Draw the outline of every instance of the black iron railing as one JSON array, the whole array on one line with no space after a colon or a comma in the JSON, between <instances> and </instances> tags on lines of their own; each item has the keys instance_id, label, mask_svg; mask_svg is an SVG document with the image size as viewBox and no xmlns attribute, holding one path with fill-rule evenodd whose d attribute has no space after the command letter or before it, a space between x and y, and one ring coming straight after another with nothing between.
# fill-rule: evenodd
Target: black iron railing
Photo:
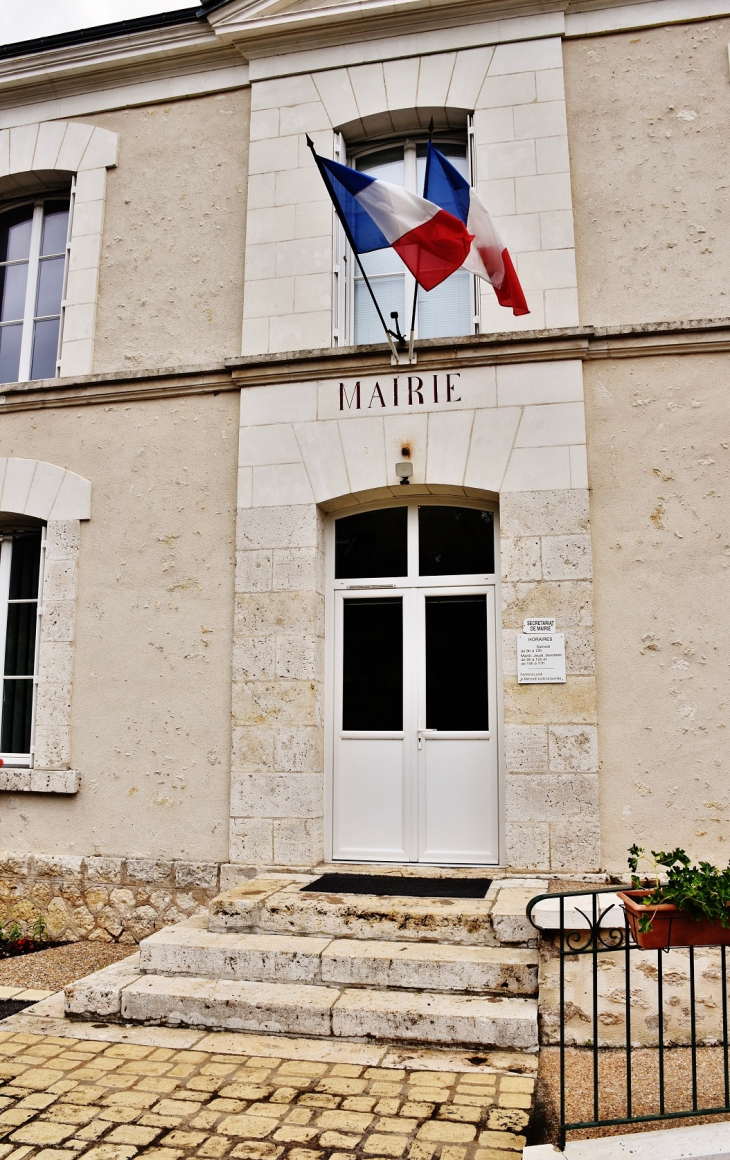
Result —
<instances>
[{"instance_id":1,"label":"black iron railing","mask_svg":"<svg viewBox=\"0 0 730 1160\"><path fill-rule=\"evenodd\" d=\"M559 1146L563 1149L567 1131L730 1113L730 1068L728 1052L728 1007L726 946L644 950L635 942L623 907L617 899L603 898L621 888L613 887L599 890L538 895L529 902L526 916L545 938L540 990L542 1039L559 1047ZM611 1053L623 1055L625 1074L622 1096L624 1115L602 1114L601 1069ZM588 1067L588 1095L577 1118L568 1114L569 1093L566 1078L566 1052L578 1047L581 1066ZM673 1049L678 1048L687 1081L677 1085L674 1066L669 1099L667 1091L667 1062ZM641 1053L642 1091L633 1083L637 1053ZM549 899L555 915L542 911L535 917L535 908ZM702 1060L702 1075L698 1078L698 1049L713 1048ZM646 1094L647 1061L652 1075L652 1096ZM713 1097L703 1107L700 1089ZM698 958L702 990L698 997ZM632 994L632 980L638 978L639 985ZM611 1101L617 1100L614 1082ZM605 984L611 974L613 986Z\"/></svg>"}]
</instances>

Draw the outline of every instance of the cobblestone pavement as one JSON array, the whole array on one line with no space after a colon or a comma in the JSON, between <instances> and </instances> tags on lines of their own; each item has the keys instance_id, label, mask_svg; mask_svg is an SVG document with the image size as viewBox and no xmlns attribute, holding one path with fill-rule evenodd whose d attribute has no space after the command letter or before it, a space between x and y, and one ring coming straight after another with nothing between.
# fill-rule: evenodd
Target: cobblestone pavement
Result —
<instances>
[{"instance_id":1,"label":"cobblestone pavement","mask_svg":"<svg viewBox=\"0 0 730 1160\"><path fill-rule=\"evenodd\" d=\"M154 1160L178 1160L183 1157L243 1160L455 1160L515 1160L523 1151L535 1080L529 1075L493 1067L458 1070L422 1070L326 1061L328 1044L292 1040L309 1059L286 1058L286 1040L275 1040L282 1057L154 1046L140 1042L109 1042L90 1029L88 1040L76 1024L73 1038L18 1030L19 1015L6 1031L0 1026L0 1160L128 1160L137 1155ZM220 1045L249 1037L220 1035ZM128 1036L139 1040L142 1029L133 1029ZM351 1044L354 1059L361 1045Z\"/></svg>"}]
</instances>

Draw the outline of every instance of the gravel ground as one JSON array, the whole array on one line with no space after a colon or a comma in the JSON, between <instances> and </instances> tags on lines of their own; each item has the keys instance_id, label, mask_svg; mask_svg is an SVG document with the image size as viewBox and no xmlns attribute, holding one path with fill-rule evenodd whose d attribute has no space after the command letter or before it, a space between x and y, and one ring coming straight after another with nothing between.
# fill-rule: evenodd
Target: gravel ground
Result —
<instances>
[{"instance_id":1,"label":"gravel ground","mask_svg":"<svg viewBox=\"0 0 730 1160\"><path fill-rule=\"evenodd\" d=\"M80 942L52 947L26 955L0 960L0 985L58 991L68 984L135 952L136 947L94 942Z\"/></svg>"},{"instance_id":2,"label":"gravel ground","mask_svg":"<svg viewBox=\"0 0 730 1160\"><path fill-rule=\"evenodd\" d=\"M557 1143L560 1089L559 1082L559 1049L551 1047L540 1050L535 1114L531 1143ZM576 1121L593 1118L593 1058L591 1049L569 1048L566 1052L566 1118ZM626 1067L624 1051L604 1049L599 1056L599 1112L601 1119L626 1115ZM633 1115L659 1112L658 1053L655 1049L637 1049L632 1054L632 1093ZM665 1111L677 1111L692 1107L691 1052L689 1048L679 1047L665 1050ZM700 1107L715 1107L724 1105L723 1061L721 1048L697 1048L698 1103ZM720 1116L701 1117L574 1131L568 1133L568 1139L590 1138L642 1131L650 1131L658 1128L730 1120L730 1111Z\"/></svg>"}]
</instances>

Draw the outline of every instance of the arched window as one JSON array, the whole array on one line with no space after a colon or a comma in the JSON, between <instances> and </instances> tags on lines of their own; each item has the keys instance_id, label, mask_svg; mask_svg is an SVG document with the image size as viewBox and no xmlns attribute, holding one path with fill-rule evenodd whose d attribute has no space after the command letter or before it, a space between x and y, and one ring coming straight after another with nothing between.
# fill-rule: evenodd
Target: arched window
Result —
<instances>
[{"instance_id":1,"label":"arched window","mask_svg":"<svg viewBox=\"0 0 730 1160\"><path fill-rule=\"evenodd\" d=\"M0 382L4 383L54 377L58 371L61 311L64 290L69 228L70 199L68 194L35 199L0 211Z\"/></svg>"},{"instance_id":2,"label":"arched window","mask_svg":"<svg viewBox=\"0 0 730 1160\"><path fill-rule=\"evenodd\" d=\"M416 335L420 338L454 337L473 333L475 326L475 292L473 276L464 270L459 270L439 286L427 293L419 288L416 307ZM350 148L348 163L372 177L402 186L419 195L423 194L428 137L422 134L397 141ZM413 277L405 268L397 253L390 248L362 255L362 263L388 324L392 311L397 310L401 329L405 334L409 331L415 285ZM351 276L351 340L355 345L382 342L382 327L361 273L350 256ZM467 132L435 138L435 143L457 169L470 179L471 169Z\"/></svg>"}]
</instances>

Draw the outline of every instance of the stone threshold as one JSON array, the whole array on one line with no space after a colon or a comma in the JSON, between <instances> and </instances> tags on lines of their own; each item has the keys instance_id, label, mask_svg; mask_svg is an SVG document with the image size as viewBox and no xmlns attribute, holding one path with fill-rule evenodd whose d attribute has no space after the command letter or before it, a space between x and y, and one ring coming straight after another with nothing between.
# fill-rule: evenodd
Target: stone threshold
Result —
<instances>
[{"instance_id":1,"label":"stone threshold","mask_svg":"<svg viewBox=\"0 0 730 1160\"><path fill-rule=\"evenodd\" d=\"M336 1042L320 1038L237 1032L212 1032L204 1030L72 1021L64 1015L64 992L59 992L0 1023L1 1031L79 1040L88 1040L183 1050L195 1049L216 1054L241 1055L421 1071L451 1071L461 1073L509 1073L535 1076L539 1060L536 1053L495 1050L476 1053L473 1048L461 1050L399 1046L386 1043L366 1043L344 1040Z\"/></svg>"},{"instance_id":2,"label":"stone threshold","mask_svg":"<svg viewBox=\"0 0 730 1160\"><path fill-rule=\"evenodd\" d=\"M231 876L237 869L244 877L263 877L289 875L306 877L308 881L326 873L390 875L408 877L456 878L491 877L494 884L506 885L508 880L515 885L532 884L536 882L547 887L551 880L602 885L610 884L610 876L604 872L545 871L515 870L509 867L485 865L455 865L449 866L421 863L365 862L321 861L310 868L294 867L258 863L255 867L232 863L224 864L227 875Z\"/></svg>"}]
</instances>

